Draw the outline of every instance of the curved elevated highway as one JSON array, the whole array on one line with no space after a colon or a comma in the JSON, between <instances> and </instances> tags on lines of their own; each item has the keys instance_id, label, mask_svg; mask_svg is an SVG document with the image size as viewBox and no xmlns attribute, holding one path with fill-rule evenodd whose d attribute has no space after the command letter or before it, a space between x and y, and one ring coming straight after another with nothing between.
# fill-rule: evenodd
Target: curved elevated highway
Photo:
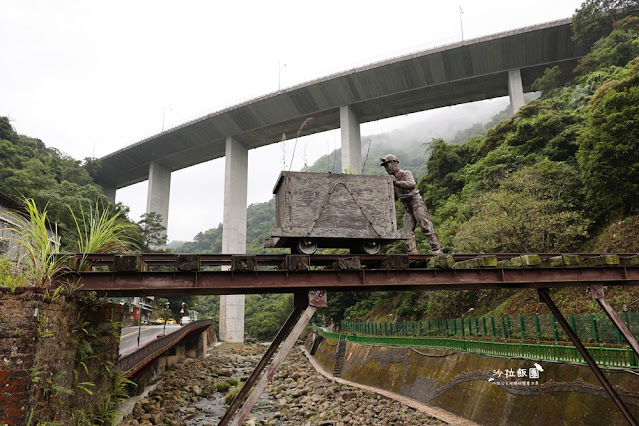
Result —
<instances>
[{"instance_id":1,"label":"curved elevated highway","mask_svg":"<svg viewBox=\"0 0 639 426\"><path fill-rule=\"evenodd\" d=\"M588 48L576 46L571 39L570 18L457 43L386 60L322 78L264 96L199 118L153 136L101 158L102 172L98 181L107 188L120 188L146 180L149 175L149 164L159 162L172 171L181 169L224 156L227 138L231 137L250 149L279 142L283 134L293 138L304 121L313 118L302 130L305 135L340 128L340 108L347 106L361 123L446 106L509 95L509 72L519 71L520 84L526 92L535 79L542 75L545 68L557 65L569 69L587 52Z\"/></svg>"}]
</instances>

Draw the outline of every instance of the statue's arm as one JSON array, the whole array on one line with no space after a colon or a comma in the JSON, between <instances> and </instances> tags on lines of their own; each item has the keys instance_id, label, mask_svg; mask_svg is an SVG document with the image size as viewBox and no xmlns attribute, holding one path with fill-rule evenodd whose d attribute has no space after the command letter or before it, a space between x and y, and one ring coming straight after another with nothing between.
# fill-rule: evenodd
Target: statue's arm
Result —
<instances>
[{"instance_id":1,"label":"statue's arm","mask_svg":"<svg viewBox=\"0 0 639 426\"><path fill-rule=\"evenodd\" d=\"M399 176L400 179L395 179L394 185L402 189L409 190L416 188L416 182L411 172L407 170L403 172L402 176Z\"/></svg>"}]
</instances>

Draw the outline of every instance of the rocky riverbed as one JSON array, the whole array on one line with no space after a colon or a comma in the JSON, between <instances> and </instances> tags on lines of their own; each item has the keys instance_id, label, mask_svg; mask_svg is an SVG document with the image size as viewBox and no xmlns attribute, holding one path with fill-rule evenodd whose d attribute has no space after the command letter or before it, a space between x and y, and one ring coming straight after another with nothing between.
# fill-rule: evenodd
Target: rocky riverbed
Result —
<instances>
[{"instance_id":1,"label":"rocky riverbed","mask_svg":"<svg viewBox=\"0 0 639 426\"><path fill-rule=\"evenodd\" d=\"M446 424L414 409L378 394L335 383L316 372L298 347L291 351L244 424L255 425L402 425L441 425ZM266 349L261 345L236 345L224 344L212 350L209 357L201 359L189 359L164 375L157 387L135 405L132 413L122 420L121 425L216 425L228 406L225 401L248 377Z\"/></svg>"}]
</instances>

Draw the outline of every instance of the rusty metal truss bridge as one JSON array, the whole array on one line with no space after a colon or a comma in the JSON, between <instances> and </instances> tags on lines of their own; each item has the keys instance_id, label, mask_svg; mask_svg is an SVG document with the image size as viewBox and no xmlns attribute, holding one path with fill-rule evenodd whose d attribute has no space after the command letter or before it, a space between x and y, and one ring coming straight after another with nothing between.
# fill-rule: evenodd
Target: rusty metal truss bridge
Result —
<instances>
[{"instance_id":1,"label":"rusty metal truss bridge","mask_svg":"<svg viewBox=\"0 0 639 426\"><path fill-rule=\"evenodd\" d=\"M249 255L175 254L93 255L63 254L68 268L58 279L59 284L69 281L82 283L82 290L95 291L101 296L163 295L184 294L195 295L277 293L292 293L296 296L294 310L222 419L219 425L241 425L295 342L318 308L327 306L327 292L456 290L536 288L540 299L546 304L616 405L631 425L639 424L593 359L551 298L550 289L562 287L583 287L589 289L591 295L619 329L638 356L639 344L605 298L604 286L634 286L639 284L639 254L596 254L590 253L568 254L561 253L529 254L503 254L399 255ZM85 266L79 271L77 265Z\"/></svg>"}]
</instances>

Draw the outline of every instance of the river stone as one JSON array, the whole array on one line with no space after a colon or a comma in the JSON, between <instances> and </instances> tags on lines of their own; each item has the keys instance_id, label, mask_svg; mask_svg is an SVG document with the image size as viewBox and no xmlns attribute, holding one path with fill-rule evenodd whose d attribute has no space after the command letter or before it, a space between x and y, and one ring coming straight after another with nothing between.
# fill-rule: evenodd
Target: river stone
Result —
<instances>
[{"instance_id":1,"label":"river stone","mask_svg":"<svg viewBox=\"0 0 639 426\"><path fill-rule=\"evenodd\" d=\"M385 418L385 423L424 425L434 423L428 416L417 417L413 410L375 393L358 391L328 380L317 374L298 348L293 348L273 378L272 382L266 390L271 399L257 404L252 414L261 418L256 424L264 424L288 426L309 424L314 425L341 425L382 424ZM179 365L172 372L166 372L153 393L159 398L149 398L149 408L153 407L150 420L144 420L144 425L159 422L166 425L205 424L217 424L223 413L218 414L218 410L210 410L202 398L204 391L197 396L198 389L215 389L211 372L227 369L235 378L247 373L241 370L257 364L265 348L253 348L245 345L212 351L212 355L200 361ZM122 426L132 426L143 420L131 414L122 422ZM157 414L161 414L165 417L160 421ZM399 413L391 417L385 413Z\"/></svg>"},{"instance_id":2,"label":"river stone","mask_svg":"<svg viewBox=\"0 0 639 426\"><path fill-rule=\"evenodd\" d=\"M217 373L219 376L228 377L232 376L232 371L229 369L224 368L218 370Z\"/></svg>"},{"instance_id":3,"label":"river stone","mask_svg":"<svg viewBox=\"0 0 639 426\"><path fill-rule=\"evenodd\" d=\"M347 392L342 392L341 394L341 398L346 401L357 397L357 393L353 391L349 391Z\"/></svg>"}]
</instances>

